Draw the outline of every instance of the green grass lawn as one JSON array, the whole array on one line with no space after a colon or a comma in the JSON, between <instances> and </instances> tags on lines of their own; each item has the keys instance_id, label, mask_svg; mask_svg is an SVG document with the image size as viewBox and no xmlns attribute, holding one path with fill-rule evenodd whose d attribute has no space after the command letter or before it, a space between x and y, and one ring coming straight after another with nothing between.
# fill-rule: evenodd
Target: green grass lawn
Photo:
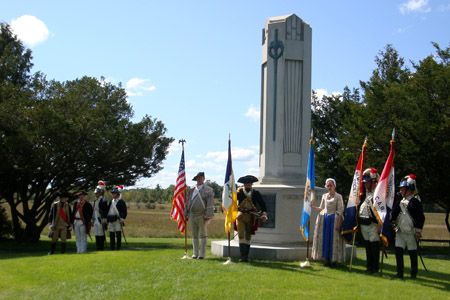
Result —
<instances>
[{"instance_id":1,"label":"green grass lawn","mask_svg":"<svg viewBox=\"0 0 450 300\"><path fill-rule=\"evenodd\" d=\"M92 251L95 247L93 243L89 243L89 252L85 254L74 254L73 239L69 244L68 254L46 255L49 245L48 241L43 241L31 247L25 245L21 247L11 241L0 245L0 299L381 299L450 299L450 260L448 255L432 255L425 257L428 273L419 264L419 275L417 280L390 280L389 277L395 273L395 258L392 253L384 262L383 277L364 275L365 265L364 254L358 252L358 259L354 260L352 272L346 264L333 269L326 268L321 262L313 262L312 268L299 268L299 262L253 261L247 264L239 263L224 266L226 259L212 256L208 250L206 260L181 260L184 253L184 239L158 239L130 238L128 248L117 252L108 251L100 252ZM409 257L405 256L405 276L409 278ZM193 252L189 244L189 253Z\"/></svg>"}]
</instances>

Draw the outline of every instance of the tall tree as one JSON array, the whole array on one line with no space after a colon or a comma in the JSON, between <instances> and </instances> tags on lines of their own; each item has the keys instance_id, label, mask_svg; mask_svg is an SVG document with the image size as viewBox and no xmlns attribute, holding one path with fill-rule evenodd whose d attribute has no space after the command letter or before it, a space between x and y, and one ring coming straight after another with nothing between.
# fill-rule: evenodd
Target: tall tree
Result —
<instances>
[{"instance_id":1,"label":"tall tree","mask_svg":"<svg viewBox=\"0 0 450 300\"><path fill-rule=\"evenodd\" d=\"M2 76L0 83L0 157L2 164L0 171L0 198L4 198L10 205L15 239L26 241L37 241L46 223L50 206L61 190L74 191L93 188L99 179L105 180L109 185L117 184L132 185L142 176L150 177L160 171L172 138L165 137L166 129L162 122L147 116L137 123L130 122L133 115L131 106L127 103L126 92L122 87L93 78L86 77L62 83L55 81L48 82L40 73L30 76L22 76L26 81L16 80L17 76ZM31 53L4 51L0 53L0 68L20 62L25 58L31 59ZM0 50L12 48L6 44L22 44L7 29L7 25L2 25L2 36ZM28 73L29 69L22 67L24 75ZM27 66L31 64L19 64Z\"/></svg>"}]
</instances>

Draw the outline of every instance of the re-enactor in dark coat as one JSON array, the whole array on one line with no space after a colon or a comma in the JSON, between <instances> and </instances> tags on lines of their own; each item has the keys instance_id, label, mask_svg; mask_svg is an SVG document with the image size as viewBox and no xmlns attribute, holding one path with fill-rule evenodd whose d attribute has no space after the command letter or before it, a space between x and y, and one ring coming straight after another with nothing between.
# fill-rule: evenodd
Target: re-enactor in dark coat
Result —
<instances>
[{"instance_id":1,"label":"re-enactor in dark coat","mask_svg":"<svg viewBox=\"0 0 450 300\"><path fill-rule=\"evenodd\" d=\"M380 238L381 226L376 218L372 208L373 206L373 195L380 176L375 168L368 168L363 173L363 181L365 193L364 197L364 201L361 202L358 211L358 222L364 241L366 253L366 273L378 273L379 269L380 247Z\"/></svg>"},{"instance_id":2,"label":"re-enactor in dark coat","mask_svg":"<svg viewBox=\"0 0 450 300\"><path fill-rule=\"evenodd\" d=\"M239 188L237 192L238 207L238 211L236 219L236 225L238 233L241 258L239 261L244 262L248 262L248 258L252 234L253 236L258 228L259 220L260 218L263 222L267 222L267 211L265 203L259 191L253 189L252 184L259 180L254 176L248 175L243 177L239 178L238 182L244 184L244 187Z\"/></svg>"},{"instance_id":3,"label":"re-enactor in dark coat","mask_svg":"<svg viewBox=\"0 0 450 300\"><path fill-rule=\"evenodd\" d=\"M108 228L110 233L110 244L111 250L121 250L122 227L124 226L124 222L127 216L127 209L125 201L121 198L121 192L118 187L117 187L112 190L113 199L109 202L107 210L106 220L108 224ZM116 242L116 237L117 239L117 245Z\"/></svg>"},{"instance_id":4,"label":"re-enactor in dark coat","mask_svg":"<svg viewBox=\"0 0 450 300\"><path fill-rule=\"evenodd\" d=\"M395 243L395 251L397 267L397 274L393 277L398 278L403 278L404 263L403 259L404 249L407 248L410 257L411 265L411 278L415 279L418 273L417 240L421 238L421 234L425 220L422 204L420 198L417 194L416 181L416 176L412 174L404 177L400 183L400 192L403 198L402 200L394 205L392 213L392 220L396 232Z\"/></svg>"},{"instance_id":5,"label":"re-enactor in dark coat","mask_svg":"<svg viewBox=\"0 0 450 300\"><path fill-rule=\"evenodd\" d=\"M57 242L60 237L61 239L61 253L65 253L66 249L66 239L70 237L70 233L72 221L72 212L70 206L67 202L70 195L65 192L63 192L59 195L60 201L54 202L51 208L50 213L48 218L48 222L50 225L51 234L52 239L51 248L49 255L54 254Z\"/></svg>"}]
</instances>

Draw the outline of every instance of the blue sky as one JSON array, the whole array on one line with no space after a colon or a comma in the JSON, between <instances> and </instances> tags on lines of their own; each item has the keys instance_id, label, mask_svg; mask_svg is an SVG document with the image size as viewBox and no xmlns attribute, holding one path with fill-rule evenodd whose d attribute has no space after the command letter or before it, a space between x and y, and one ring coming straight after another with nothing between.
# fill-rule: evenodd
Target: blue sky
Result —
<instances>
[{"instance_id":1,"label":"blue sky","mask_svg":"<svg viewBox=\"0 0 450 300\"><path fill-rule=\"evenodd\" d=\"M408 64L410 60L416 62L435 52L431 42L437 42L443 48L450 46L450 1L439 0L317 1L230 0L226 1L122 1L106 0L52 1L20 0L2 2L0 21L11 24L16 34L33 52L33 72L40 71L50 79L61 81L72 80L86 75L98 78L102 76L112 83L121 84L126 89L135 113L134 120L138 121L146 114L163 122L168 129L167 135L176 139L164 164L164 169L155 177L138 181L138 187L155 187L158 183L164 187L175 183L181 152L180 138L186 139L185 151L187 183L192 184L191 178L199 171L205 171L207 179L223 184L226 166L228 136L231 135L234 173L236 177L252 174L259 176L259 133L261 46L261 32L268 17L295 14L312 26L312 89L321 94L341 93L344 87L359 88L359 80L368 80L376 66L374 60L378 53L390 42Z\"/></svg>"}]
</instances>

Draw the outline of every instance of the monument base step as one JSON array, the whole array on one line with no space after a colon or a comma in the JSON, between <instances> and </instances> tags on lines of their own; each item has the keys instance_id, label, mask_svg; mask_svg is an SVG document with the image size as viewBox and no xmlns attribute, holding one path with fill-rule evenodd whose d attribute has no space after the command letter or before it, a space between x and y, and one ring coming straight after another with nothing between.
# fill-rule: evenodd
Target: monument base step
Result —
<instances>
[{"instance_id":1,"label":"monument base step","mask_svg":"<svg viewBox=\"0 0 450 300\"><path fill-rule=\"evenodd\" d=\"M249 255L249 259L267 260L288 261L298 261L305 260L307 250L306 243L280 245L276 245L255 243L256 244L251 244ZM216 241L211 242L211 251L213 255L221 257L228 257L228 240ZM230 240L230 257L233 259L240 259L239 243L234 240ZM346 245L346 261L349 261L351 256L351 245ZM356 259L356 248L353 255ZM308 253L311 255L311 245Z\"/></svg>"}]
</instances>

